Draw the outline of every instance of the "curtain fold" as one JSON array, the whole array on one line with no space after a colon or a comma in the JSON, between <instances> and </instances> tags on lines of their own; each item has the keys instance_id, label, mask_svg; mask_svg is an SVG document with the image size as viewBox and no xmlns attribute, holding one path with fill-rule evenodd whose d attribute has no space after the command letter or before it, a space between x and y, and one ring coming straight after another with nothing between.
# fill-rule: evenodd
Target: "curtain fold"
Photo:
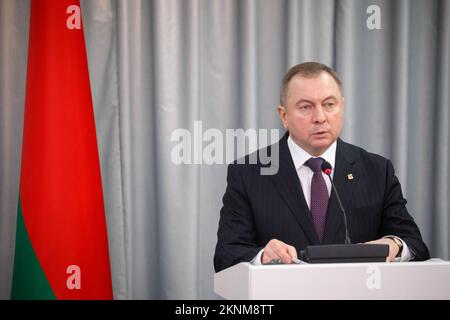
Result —
<instances>
[{"instance_id":1,"label":"curtain fold","mask_svg":"<svg viewBox=\"0 0 450 320\"><path fill-rule=\"evenodd\" d=\"M0 1L0 299L9 298L11 291L12 271L13 273L12 263L15 247L15 234L18 203L23 122L25 102L25 92L26 76L30 7L28 1Z\"/></svg>"}]
</instances>

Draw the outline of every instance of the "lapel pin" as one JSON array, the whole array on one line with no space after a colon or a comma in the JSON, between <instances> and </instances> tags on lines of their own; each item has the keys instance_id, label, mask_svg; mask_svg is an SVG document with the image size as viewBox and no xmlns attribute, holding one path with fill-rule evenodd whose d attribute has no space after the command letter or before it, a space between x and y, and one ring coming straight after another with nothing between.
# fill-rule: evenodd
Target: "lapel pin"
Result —
<instances>
[{"instance_id":1,"label":"lapel pin","mask_svg":"<svg viewBox=\"0 0 450 320\"><path fill-rule=\"evenodd\" d=\"M353 177L352 173L349 173L347 176L348 180L353 180L354 177Z\"/></svg>"}]
</instances>

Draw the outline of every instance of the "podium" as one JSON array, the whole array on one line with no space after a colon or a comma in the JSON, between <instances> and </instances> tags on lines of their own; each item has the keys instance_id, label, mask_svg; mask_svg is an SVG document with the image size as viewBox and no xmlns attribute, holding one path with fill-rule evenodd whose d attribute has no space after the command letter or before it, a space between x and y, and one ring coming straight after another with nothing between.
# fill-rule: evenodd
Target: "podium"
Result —
<instances>
[{"instance_id":1,"label":"podium","mask_svg":"<svg viewBox=\"0 0 450 320\"><path fill-rule=\"evenodd\" d=\"M241 263L219 272L214 275L214 292L225 299L286 300L306 300L310 299L319 300L328 299L332 300L353 299L361 300L378 299L450 299L450 262L439 259L432 259L422 262L365 263L298 264L282 265L266 265L258 266L247 263Z\"/></svg>"}]
</instances>

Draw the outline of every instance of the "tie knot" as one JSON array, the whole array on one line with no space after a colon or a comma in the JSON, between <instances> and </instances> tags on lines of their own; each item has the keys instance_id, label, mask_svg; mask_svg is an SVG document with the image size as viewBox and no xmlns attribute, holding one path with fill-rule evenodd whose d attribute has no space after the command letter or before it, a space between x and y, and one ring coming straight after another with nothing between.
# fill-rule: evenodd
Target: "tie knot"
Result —
<instances>
[{"instance_id":1,"label":"tie knot","mask_svg":"<svg viewBox=\"0 0 450 320\"><path fill-rule=\"evenodd\" d=\"M322 158L318 157L319 158L312 158L308 159L305 163L305 165L309 167L314 173L321 172L321 166L324 160Z\"/></svg>"}]
</instances>

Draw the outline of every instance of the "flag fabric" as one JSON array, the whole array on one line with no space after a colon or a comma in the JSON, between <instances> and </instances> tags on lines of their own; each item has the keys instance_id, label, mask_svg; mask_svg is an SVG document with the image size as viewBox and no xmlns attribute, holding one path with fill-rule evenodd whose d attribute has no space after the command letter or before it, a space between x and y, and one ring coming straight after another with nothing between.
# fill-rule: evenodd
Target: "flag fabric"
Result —
<instances>
[{"instance_id":1,"label":"flag fabric","mask_svg":"<svg viewBox=\"0 0 450 320\"><path fill-rule=\"evenodd\" d=\"M12 292L12 299L109 299L113 298L106 223L94 117L86 52L79 1L32 0L31 4L26 93L20 185Z\"/></svg>"}]
</instances>

